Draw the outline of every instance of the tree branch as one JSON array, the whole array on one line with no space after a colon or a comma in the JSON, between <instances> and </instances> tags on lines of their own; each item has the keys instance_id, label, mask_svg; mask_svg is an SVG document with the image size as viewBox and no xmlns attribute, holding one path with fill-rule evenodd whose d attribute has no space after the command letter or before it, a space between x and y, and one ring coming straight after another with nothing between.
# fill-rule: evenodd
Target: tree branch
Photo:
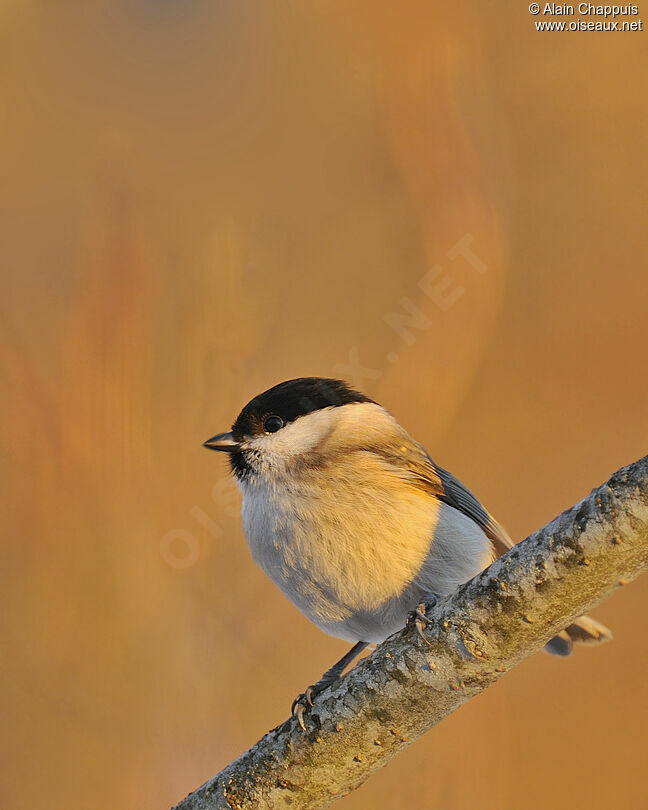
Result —
<instances>
[{"instance_id":1,"label":"tree branch","mask_svg":"<svg viewBox=\"0 0 648 810\"><path fill-rule=\"evenodd\" d=\"M253 747L177 805L176 810L247 810L251 808L323 808L357 787L404 748L523 659L540 649L554 634L648 568L648 456L614 474L608 482L501 557L480 574L438 603L431 615L433 623L425 632L431 646L426 645L408 629L392 636L335 685L321 694L306 717L308 732L303 733L292 718L268 733Z\"/></svg>"}]
</instances>

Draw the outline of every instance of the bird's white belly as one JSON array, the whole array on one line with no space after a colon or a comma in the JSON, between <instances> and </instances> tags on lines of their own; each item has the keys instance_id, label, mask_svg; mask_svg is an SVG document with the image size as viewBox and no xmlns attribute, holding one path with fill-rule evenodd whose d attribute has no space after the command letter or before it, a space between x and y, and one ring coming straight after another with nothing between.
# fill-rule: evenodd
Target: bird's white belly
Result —
<instances>
[{"instance_id":1,"label":"bird's white belly","mask_svg":"<svg viewBox=\"0 0 648 810\"><path fill-rule=\"evenodd\" d=\"M474 522L456 510L432 498L422 497L414 491L395 498L393 492L365 491L362 498L332 498L323 492L295 494L289 501L260 485L243 492L242 518L247 541L253 557L269 577L312 622L329 634L354 642L360 640L378 643L404 625L407 613L428 593L447 594L484 568L492 557L490 542Z\"/></svg>"}]
</instances>

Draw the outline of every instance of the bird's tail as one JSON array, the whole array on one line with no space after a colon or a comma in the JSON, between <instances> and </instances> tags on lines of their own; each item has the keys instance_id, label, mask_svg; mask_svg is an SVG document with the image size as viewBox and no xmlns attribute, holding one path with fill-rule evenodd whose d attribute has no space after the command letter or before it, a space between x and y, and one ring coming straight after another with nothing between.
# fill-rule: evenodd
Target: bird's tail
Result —
<instances>
[{"instance_id":1,"label":"bird's tail","mask_svg":"<svg viewBox=\"0 0 648 810\"><path fill-rule=\"evenodd\" d=\"M574 643L597 644L613 639L612 632L606 627L587 615L583 615L554 637L545 645L544 650L551 655L567 656L571 654Z\"/></svg>"}]
</instances>

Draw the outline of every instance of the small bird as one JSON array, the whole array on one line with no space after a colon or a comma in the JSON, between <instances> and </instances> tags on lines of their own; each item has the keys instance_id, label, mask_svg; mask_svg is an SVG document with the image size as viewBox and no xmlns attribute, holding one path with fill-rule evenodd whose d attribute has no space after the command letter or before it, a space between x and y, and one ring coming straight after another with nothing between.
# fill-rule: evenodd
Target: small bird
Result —
<instances>
[{"instance_id":1,"label":"small bird","mask_svg":"<svg viewBox=\"0 0 648 810\"><path fill-rule=\"evenodd\" d=\"M409 622L422 634L431 605L486 568L493 560L514 545L507 533L463 484L434 461L385 408L340 380L310 377L285 381L256 396L243 408L229 432L217 434L203 444L209 449L227 452L242 498L242 523L252 558L303 614L327 634L355 643L351 650L293 702L293 712L304 729L304 714L316 695L342 675L343 670L370 644L378 644ZM610 630L584 615L547 643L545 650L556 655L569 655L574 642L600 642L611 638Z\"/></svg>"}]
</instances>

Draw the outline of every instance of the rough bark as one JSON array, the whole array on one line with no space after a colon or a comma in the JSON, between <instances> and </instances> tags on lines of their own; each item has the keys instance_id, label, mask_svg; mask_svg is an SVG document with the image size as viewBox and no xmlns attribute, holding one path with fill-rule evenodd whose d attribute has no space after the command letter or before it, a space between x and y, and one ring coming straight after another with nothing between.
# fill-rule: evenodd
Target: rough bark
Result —
<instances>
[{"instance_id":1,"label":"rough bark","mask_svg":"<svg viewBox=\"0 0 648 810\"><path fill-rule=\"evenodd\" d=\"M523 659L540 649L554 634L648 568L648 456L618 472L579 503L527 538L450 596L440 601L430 615L434 621L426 632L429 647L412 630L404 630L389 638L333 687L320 694L307 718L307 733L302 732L292 718L268 733L253 747L177 805L176 810L246 810L250 808L323 808L357 787L404 748Z\"/></svg>"}]
</instances>

